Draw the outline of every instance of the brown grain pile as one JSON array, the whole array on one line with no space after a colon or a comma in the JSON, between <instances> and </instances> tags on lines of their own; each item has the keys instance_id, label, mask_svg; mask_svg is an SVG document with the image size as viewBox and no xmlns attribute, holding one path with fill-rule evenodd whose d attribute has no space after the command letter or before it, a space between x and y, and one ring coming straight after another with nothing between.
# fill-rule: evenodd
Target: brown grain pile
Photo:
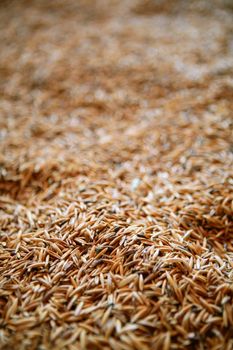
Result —
<instances>
[{"instance_id":1,"label":"brown grain pile","mask_svg":"<svg viewBox=\"0 0 233 350\"><path fill-rule=\"evenodd\" d=\"M85 349L117 350L178 349L233 349L233 156L232 129L233 87L233 5L229 0L197 1L128 0L120 1L62 0L2 1L0 7L0 230L0 349L10 350Z\"/></svg>"}]
</instances>

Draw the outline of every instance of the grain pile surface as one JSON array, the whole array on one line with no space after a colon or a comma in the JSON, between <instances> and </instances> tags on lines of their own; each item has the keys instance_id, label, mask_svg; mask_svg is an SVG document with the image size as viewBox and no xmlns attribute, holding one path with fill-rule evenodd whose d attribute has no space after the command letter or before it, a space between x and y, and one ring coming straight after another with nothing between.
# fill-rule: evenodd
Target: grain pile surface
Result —
<instances>
[{"instance_id":1,"label":"grain pile surface","mask_svg":"<svg viewBox=\"0 0 233 350\"><path fill-rule=\"evenodd\" d=\"M8 1L0 3L0 254L0 350L98 349L107 350L233 349L233 156L232 127L233 87L233 5L229 0L197 1L100 0Z\"/></svg>"}]
</instances>

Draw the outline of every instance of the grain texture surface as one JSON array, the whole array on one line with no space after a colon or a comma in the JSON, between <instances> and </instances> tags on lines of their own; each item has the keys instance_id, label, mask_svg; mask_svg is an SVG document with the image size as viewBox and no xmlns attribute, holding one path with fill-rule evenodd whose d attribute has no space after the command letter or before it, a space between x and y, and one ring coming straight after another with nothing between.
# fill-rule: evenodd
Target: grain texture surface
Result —
<instances>
[{"instance_id":1,"label":"grain texture surface","mask_svg":"<svg viewBox=\"0 0 233 350\"><path fill-rule=\"evenodd\" d=\"M233 164L232 119L233 97L233 8L231 1L100 0L2 1L0 6L0 349L7 350L86 350L167 350L172 349L233 350Z\"/></svg>"}]
</instances>

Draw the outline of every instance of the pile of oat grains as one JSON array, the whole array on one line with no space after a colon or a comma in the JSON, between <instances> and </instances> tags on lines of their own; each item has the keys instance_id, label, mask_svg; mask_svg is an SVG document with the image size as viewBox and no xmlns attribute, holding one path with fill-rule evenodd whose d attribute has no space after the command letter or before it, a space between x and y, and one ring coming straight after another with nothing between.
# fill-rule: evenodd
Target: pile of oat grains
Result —
<instances>
[{"instance_id":1,"label":"pile of oat grains","mask_svg":"<svg viewBox=\"0 0 233 350\"><path fill-rule=\"evenodd\" d=\"M232 6L229 1L149 1L67 1L55 0L56 1L3 1L0 5L0 75L0 284L0 348L8 350L87 349L139 350L156 349L194 349L231 350L233 346L233 146L232 110L233 104Z\"/></svg>"}]
</instances>

